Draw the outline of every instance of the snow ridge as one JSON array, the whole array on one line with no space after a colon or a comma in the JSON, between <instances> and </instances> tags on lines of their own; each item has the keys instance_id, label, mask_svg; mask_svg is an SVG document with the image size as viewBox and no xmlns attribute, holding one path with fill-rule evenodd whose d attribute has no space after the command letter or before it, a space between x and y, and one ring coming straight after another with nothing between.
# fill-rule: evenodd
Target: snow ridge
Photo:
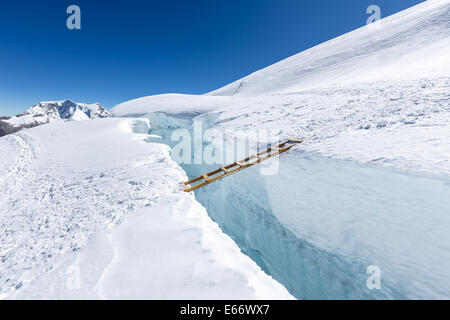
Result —
<instances>
[{"instance_id":1,"label":"snow ridge","mask_svg":"<svg viewBox=\"0 0 450 320\"><path fill-rule=\"evenodd\" d=\"M410 78L412 76L433 77L449 75L450 69L450 0L429 0L381 20L381 29L376 29L368 25L304 51L272 65L260 70L208 94L214 96L252 96L264 94L295 92L314 88L341 85L358 84L364 82Z\"/></svg>"}]
</instances>

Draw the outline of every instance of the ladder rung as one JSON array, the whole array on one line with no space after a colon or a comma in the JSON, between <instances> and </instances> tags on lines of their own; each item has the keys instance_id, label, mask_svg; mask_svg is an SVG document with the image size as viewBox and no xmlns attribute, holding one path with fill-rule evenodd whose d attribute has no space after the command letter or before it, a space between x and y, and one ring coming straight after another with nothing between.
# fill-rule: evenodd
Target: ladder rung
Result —
<instances>
[{"instance_id":1,"label":"ladder rung","mask_svg":"<svg viewBox=\"0 0 450 320\"><path fill-rule=\"evenodd\" d=\"M202 174L202 177L207 181L211 180L210 179L208 175L206 174Z\"/></svg>"}]
</instances>

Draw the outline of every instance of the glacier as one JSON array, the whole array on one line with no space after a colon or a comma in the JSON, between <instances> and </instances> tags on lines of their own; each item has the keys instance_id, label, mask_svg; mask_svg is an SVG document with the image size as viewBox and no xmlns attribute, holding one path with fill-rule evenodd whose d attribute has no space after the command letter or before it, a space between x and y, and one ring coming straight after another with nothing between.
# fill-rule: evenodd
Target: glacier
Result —
<instances>
[{"instance_id":1,"label":"glacier","mask_svg":"<svg viewBox=\"0 0 450 320\"><path fill-rule=\"evenodd\" d=\"M162 143L148 143L149 120L144 119L115 119L107 118L88 121L54 122L0 138L0 185L4 191L0 196L0 299L222 299L226 298L253 299L292 299L285 288L266 274L249 258L241 253L238 247L208 216L204 208L189 194L184 193L177 183L187 177L182 169L170 159L169 148Z\"/></svg>"},{"instance_id":2,"label":"glacier","mask_svg":"<svg viewBox=\"0 0 450 320\"><path fill-rule=\"evenodd\" d=\"M378 31L367 26L322 44L261 70L205 95L160 95L141 98L119 104L111 110L115 117L137 116L148 119L152 125L151 134L158 136L151 139L174 147L176 143L170 139L171 131L181 128L192 130L192 124L197 119L207 127L223 132L230 130L235 133L225 137L227 143L234 139L248 139L256 129L278 130L280 140L313 135L313 139L280 158L280 172L274 176L262 176L257 168L252 168L197 190L195 196L221 228L234 239L244 253L251 257L262 269L284 285L298 299L440 299L450 297L449 266L450 240L448 233L450 204L448 200L450 169L449 155L450 87L450 0L431 0L384 19ZM180 164L191 179L221 166L204 164L192 165ZM366 284L370 265L381 269L381 290L370 290ZM271 144L278 141L257 141Z\"/></svg>"},{"instance_id":3,"label":"glacier","mask_svg":"<svg viewBox=\"0 0 450 320\"><path fill-rule=\"evenodd\" d=\"M232 237L244 253L253 259L267 273L284 285L298 299L444 299L449 296L450 240L448 233L450 200L447 196L450 192L450 177L423 173L414 173L387 167L327 157L298 148L280 157L279 172L275 175L262 175L256 166L195 191L195 197L207 210L210 217L217 222L223 231ZM189 127L195 119L211 115L180 114L169 116L159 112L146 114L145 118L156 125L149 132L153 137L148 141L159 141L173 147L179 142L171 140L171 132L176 129ZM366 285L368 266L377 265L382 271L382 290L369 290ZM191 179L224 165L188 164L179 163ZM203 123L216 123L210 119Z\"/></svg>"},{"instance_id":4,"label":"glacier","mask_svg":"<svg viewBox=\"0 0 450 320\"><path fill-rule=\"evenodd\" d=\"M364 165L344 160L336 160L308 154L297 150L281 158L280 171L276 176L261 176L256 169L249 169L239 175L232 176L221 182L195 191L197 200L204 205L211 217L240 245L241 249L253 259L269 274L286 286L294 296L300 299L444 299L449 296L450 240L448 235L450 179L423 175L412 175L388 169ZM377 265L381 271L381 290L369 290L366 285L367 267ZM200 175L205 168L186 172L192 177Z\"/></svg>"},{"instance_id":5,"label":"glacier","mask_svg":"<svg viewBox=\"0 0 450 320\"><path fill-rule=\"evenodd\" d=\"M64 102L54 102L56 110L65 110L63 119L92 121L55 121L0 138L0 202L0 298L11 299L47 298L52 299L293 299L437 299L450 297L450 240L449 235L450 139L450 0L430 0L382 20L380 30L364 27L305 51L204 95L164 94L134 99L115 106L110 112L113 117L102 117L102 112L89 114L85 106L62 108ZM194 120L225 134L225 142L253 139L254 130L275 130L279 139L313 136L311 140L272 161L279 161L279 172L274 175L262 175L258 165L191 193L184 193L179 183L216 168L220 165L176 163L173 150L177 142L170 135L177 129L193 130ZM381 289L369 290L367 282L371 265L381 269ZM279 141L266 137L255 144L271 144ZM204 146L220 147L212 140L205 139Z\"/></svg>"}]
</instances>

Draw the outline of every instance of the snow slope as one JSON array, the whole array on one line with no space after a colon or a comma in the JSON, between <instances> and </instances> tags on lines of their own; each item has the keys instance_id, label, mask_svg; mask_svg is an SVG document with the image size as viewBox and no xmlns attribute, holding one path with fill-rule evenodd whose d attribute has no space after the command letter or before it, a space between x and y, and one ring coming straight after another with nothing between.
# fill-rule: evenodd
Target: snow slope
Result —
<instances>
[{"instance_id":1,"label":"snow slope","mask_svg":"<svg viewBox=\"0 0 450 320\"><path fill-rule=\"evenodd\" d=\"M216 96L251 96L272 93L284 93L329 86L359 84L363 82L384 81L414 77L418 75L425 78L430 77L447 76L450 72L450 4L448 0L430 0L381 20L379 29L369 25L324 43L279 62L264 69L255 72L209 94Z\"/></svg>"},{"instance_id":2,"label":"snow slope","mask_svg":"<svg viewBox=\"0 0 450 320\"><path fill-rule=\"evenodd\" d=\"M366 26L268 67L204 96L186 97L186 108L180 107L180 96L173 102L173 95L143 98L121 104L111 110L113 115L124 117L138 114L150 120L169 144L170 130L190 126L195 119L203 122L204 128L213 128L225 135L227 144L234 138L254 137L255 129L270 129L278 132L281 139L315 136L300 148L306 153L294 149L289 156L281 156L280 173L274 176L263 177L254 168L196 191L196 197L207 209L209 214L239 245L241 249L299 298L446 298L450 296L449 272L448 203L447 199L450 171L450 0L431 0L382 20L380 30ZM382 271L382 291L369 291L366 286L368 265L379 265ZM191 178L212 170L212 166L202 165L183 167ZM223 98L220 103L205 107L211 97Z\"/></svg>"},{"instance_id":3,"label":"snow slope","mask_svg":"<svg viewBox=\"0 0 450 320\"><path fill-rule=\"evenodd\" d=\"M381 20L381 29L374 29L366 26L303 52L252 74L204 96L166 95L151 96L125 102L111 109L111 113L116 117L144 115L155 120L155 113L181 116L185 113L207 113L219 130L233 129L238 136L245 135L262 128L278 130L282 139L314 135L314 139L304 146L305 150L339 158L384 165L404 170L450 175L449 153L450 89L450 0L430 0Z\"/></svg>"},{"instance_id":4,"label":"snow slope","mask_svg":"<svg viewBox=\"0 0 450 320\"><path fill-rule=\"evenodd\" d=\"M149 126L148 120L95 119L91 121L67 122L55 122L0 138L0 222L0 297L5 298L121 298L224 298L291 298L282 286L262 272L254 262L240 252L235 243L212 222L201 205L196 202L193 196L182 191L178 183L187 177L177 164L170 160L168 146L147 142Z\"/></svg>"},{"instance_id":5,"label":"snow slope","mask_svg":"<svg viewBox=\"0 0 450 320\"><path fill-rule=\"evenodd\" d=\"M315 137L301 148L307 151L337 158L387 166L403 170L450 176L450 146L448 142L450 137L450 76L434 78L422 78L418 75L416 79L407 79L391 81L384 81L355 85L306 90L295 94L283 94L252 98L252 103L244 103L235 108L221 109L207 115L214 120L216 125L221 131L232 129L237 136L249 135L256 129L268 129L279 131L281 139L313 136Z\"/></svg>"}]
</instances>

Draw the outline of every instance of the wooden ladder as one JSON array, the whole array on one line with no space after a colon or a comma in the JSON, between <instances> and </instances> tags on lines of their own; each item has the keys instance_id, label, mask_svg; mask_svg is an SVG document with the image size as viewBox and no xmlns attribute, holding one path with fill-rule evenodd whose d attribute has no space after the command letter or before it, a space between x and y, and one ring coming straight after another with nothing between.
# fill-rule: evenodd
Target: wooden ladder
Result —
<instances>
[{"instance_id":1,"label":"wooden ladder","mask_svg":"<svg viewBox=\"0 0 450 320\"><path fill-rule=\"evenodd\" d=\"M197 189L235 173L259 163L260 162L290 150L292 147L305 141L305 139L298 140L296 139L289 139L275 146L271 146L266 150L244 159L225 166L213 171L203 174L196 178L181 183L185 192L189 192Z\"/></svg>"}]
</instances>

